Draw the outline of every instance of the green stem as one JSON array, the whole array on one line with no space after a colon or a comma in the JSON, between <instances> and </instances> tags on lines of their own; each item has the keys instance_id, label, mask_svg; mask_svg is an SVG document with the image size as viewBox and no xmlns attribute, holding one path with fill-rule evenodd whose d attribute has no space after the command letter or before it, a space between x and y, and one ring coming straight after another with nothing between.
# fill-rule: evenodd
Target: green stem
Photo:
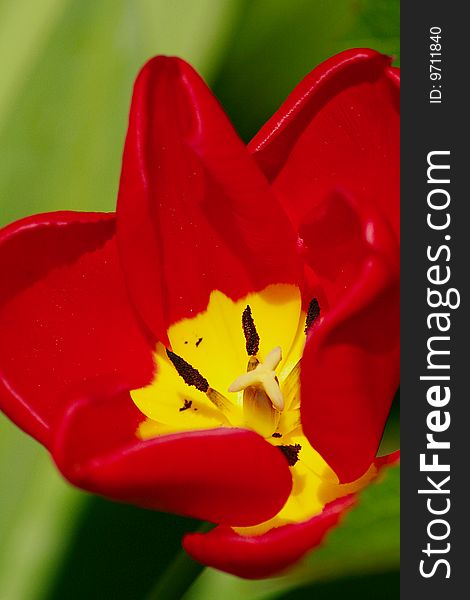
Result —
<instances>
[{"instance_id":1,"label":"green stem","mask_svg":"<svg viewBox=\"0 0 470 600\"><path fill-rule=\"evenodd\" d=\"M184 550L182 549L175 557L159 578L154 586L144 600L180 600L205 567L204 566L190 558ZM196 531L201 532L205 532L212 528L212 524L205 523Z\"/></svg>"}]
</instances>

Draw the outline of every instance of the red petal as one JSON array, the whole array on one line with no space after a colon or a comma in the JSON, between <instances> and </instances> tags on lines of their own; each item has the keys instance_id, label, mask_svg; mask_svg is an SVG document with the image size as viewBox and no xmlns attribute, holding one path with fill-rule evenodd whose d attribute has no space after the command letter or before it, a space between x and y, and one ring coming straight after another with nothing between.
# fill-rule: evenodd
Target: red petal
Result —
<instances>
[{"instance_id":1,"label":"red petal","mask_svg":"<svg viewBox=\"0 0 470 600\"><path fill-rule=\"evenodd\" d=\"M394 238L377 212L371 207L344 197L335 196L326 201L340 208L336 213L349 215L349 234L341 236L346 222L340 216L337 221L338 232L330 222L331 209L322 210L310 233L321 232L324 215L325 228L333 243L313 247L315 267L323 266L322 283L330 302L330 309L309 336L302 358L301 383L302 402L301 406L304 431L311 443L336 472L342 482L354 481L365 472L375 456L394 394L398 386L399 366L399 324L398 249ZM342 254L348 259L341 263L336 260L336 243L342 248Z\"/></svg>"},{"instance_id":2,"label":"red petal","mask_svg":"<svg viewBox=\"0 0 470 600\"><path fill-rule=\"evenodd\" d=\"M220 526L205 534L197 533L186 535L183 541L184 548L193 558L204 564L244 578L262 578L275 575L293 564L306 553L320 544L329 530L335 527L349 509L357 502L358 493L337 500L327 505L322 513L305 522L279 527L259 536L253 537L239 536L228 526ZM378 459L374 462L380 471L384 466L395 464L398 458L398 452Z\"/></svg>"},{"instance_id":3,"label":"red petal","mask_svg":"<svg viewBox=\"0 0 470 600\"><path fill-rule=\"evenodd\" d=\"M295 236L282 210L275 199L265 178L236 134L219 105L203 81L187 63L175 58L158 57L148 62L139 75L135 85L124 155L118 205L118 232L120 248L129 288L138 310L155 335L163 339L169 324L205 309L211 290L218 289L234 300L276 282L298 282L298 266L295 250Z\"/></svg>"},{"instance_id":4,"label":"red petal","mask_svg":"<svg viewBox=\"0 0 470 600\"><path fill-rule=\"evenodd\" d=\"M305 218L299 229L299 246L310 276L305 279L310 283L309 296L304 299L308 304L312 297L317 297L323 315L331 308L338 304L350 288L355 284L363 266L363 262L370 250L364 236L367 217L364 207L359 207L356 201L339 190L334 190L320 202L316 206ZM362 208L362 214L358 211Z\"/></svg>"},{"instance_id":5,"label":"red petal","mask_svg":"<svg viewBox=\"0 0 470 600\"><path fill-rule=\"evenodd\" d=\"M115 223L113 215L76 213L53 213L28 218L4 228L0 233L0 395L1 407L19 426L45 444L49 443L50 431L64 410L63 394L68 388L99 376L112 376L124 384L136 387L151 378L152 364L151 354L132 314L120 272L114 236Z\"/></svg>"},{"instance_id":6,"label":"red petal","mask_svg":"<svg viewBox=\"0 0 470 600\"><path fill-rule=\"evenodd\" d=\"M381 456L376 458L374 462L376 466L379 470L385 466L394 465L398 465L400 462L400 450L397 450L389 454Z\"/></svg>"},{"instance_id":7,"label":"red petal","mask_svg":"<svg viewBox=\"0 0 470 600\"><path fill-rule=\"evenodd\" d=\"M174 512L220 523L251 525L271 517L279 511L290 493L292 482L288 466L280 452L254 432L238 429L218 429L186 432L140 441L135 436L137 425L142 416L133 404L127 392L99 392L95 384L94 392L80 395L73 400L57 434L52 451L54 458L65 476L76 485L93 492L115 499L154 509Z\"/></svg>"},{"instance_id":8,"label":"red petal","mask_svg":"<svg viewBox=\"0 0 470 600\"><path fill-rule=\"evenodd\" d=\"M375 202L392 225L398 236L399 226L399 80L398 69L389 67L390 59L371 50L356 49L343 52L331 58L316 68L299 84L281 107L248 146L270 180L274 180L274 186L295 224L301 223L306 213L311 212L318 202L334 187L341 187L359 198Z\"/></svg>"},{"instance_id":9,"label":"red petal","mask_svg":"<svg viewBox=\"0 0 470 600\"><path fill-rule=\"evenodd\" d=\"M236 533L229 526L220 526L205 534L197 533L185 535L183 545L188 554L201 563L238 576L251 579L262 578L277 574L298 560L307 552L320 544L330 529L337 525L344 512L354 504L354 496L348 496L335 501L327 505L322 513L305 522L275 528L262 535L254 537L242 536Z\"/></svg>"}]
</instances>

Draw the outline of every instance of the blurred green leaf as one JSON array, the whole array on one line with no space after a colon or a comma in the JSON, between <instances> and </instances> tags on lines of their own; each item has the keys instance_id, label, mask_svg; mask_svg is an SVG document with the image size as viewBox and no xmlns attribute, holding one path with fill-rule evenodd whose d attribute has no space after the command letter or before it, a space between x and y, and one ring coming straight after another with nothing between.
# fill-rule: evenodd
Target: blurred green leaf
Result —
<instances>
[{"instance_id":1,"label":"blurred green leaf","mask_svg":"<svg viewBox=\"0 0 470 600\"><path fill-rule=\"evenodd\" d=\"M37 54L41 51L45 42L66 4L67 0L44 0L32 3L28 0L0 0L0 55L2 59L2 69L0 81L0 124L5 117L5 113L11 106L16 94L24 83Z\"/></svg>"},{"instance_id":2,"label":"blurred green leaf","mask_svg":"<svg viewBox=\"0 0 470 600\"><path fill-rule=\"evenodd\" d=\"M133 81L138 70L149 57L157 53L177 54L191 61L205 76L210 76L230 31L239 0L218 1L168 0L82 0L65 0L66 10L45 10L52 0L41 0L42 27L27 10L15 16L16 35L3 42L4 55L17 57L17 47L27 57L21 60L16 58L6 85L4 110L0 112L0 146L3 150L0 166L0 225L29 213L63 209L90 210L110 210L114 208L119 176L121 154ZM23 39L30 51L23 50ZM43 40L46 29L50 36ZM41 37L41 44L33 41Z\"/></svg>"},{"instance_id":3,"label":"blurred green leaf","mask_svg":"<svg viewBox=\"0 0 470 600\"><path fill-rule=\"evenodd\" d=\"M358 0L354 3L351 28L341 41L341 48L348 47L371 47L395 57L395 61L399 63L400 47L400 3L396 0Z\"/></svg>"},{"instance_id":4,"label":"blurred green leaf","mask_svg":"<svg viewBox=\"0 0 470 600\"><path fill-rule=\"evenodd\" d=\"M96 497L91 497L80 516L79 523L74 536L64 557L62 567L48 595L48 600L100 600L104 599L121 600L137 600L145 598L156 582L181 550L181 539L185 532L196 529L199 522L178 516L141 509L133 506L115 503Z\"/></svg>"},{"instance_id":5,"label":"blurred green leaf","mask_svg":"<svg viewBox=\"0 0 470 600\"><path fill-rule=\"evenodd\" d=\"M399 50L399 0L309 0L258 0L247 5L218 78L215 82L215 91L245 140L249 140L276 109L301 79L318 64L339 51L353 47L367 46L388 54L397 55Z\"/></svg>"},{"instance_id":6,"label":"blurred green leaf","mask_svg":"<svg viewBox=\"0 0 470 600\"><path fill-rule=\"evenodd\" d=\"M399 467L392 467L385 470L378 480L362 492L357 506L347 514L342 524L331 532L322 546L307 556L303 561L284 576L258 581L250 581L231 576L212 569L206 569L185 596L183 600L198 600L210 598L210 590L218 590L218 595L226 600L265 600L269 598L281 598L283 593L311 583L339 579L347 576L386 572L396 570L399 564ZM380 598L377 594L369 597Z\"/></svg>"},{"instance_id":7,"label":"blurred green leaf","mask_svg":"<svg viewBox=\"0 0 470 600\"><path fill-rule=\"evenodd\" d=\"M45 450L39 448L35 442L19 431L0 414L0 479L1 483L0 506L0 598L6 600L30 600L34 598L41 598L56 569L60 566L62 553L67 546L75 525L75 517L84 495L73 489L60 478Z\"/></svg>"},{"instance_id":8,"label":"blurred green leaf","mask_svg":"<svg viewBox=\"0 0 470 600\"><path fill-rule=\"evenodd\" d=\"M361 575L357 575L353 577L339 578L334 581L322 582L309 586L294 589L278 597L284 600L330 600L340 598L344 598L346 595L345 590L347 590L347 596L348 600L362 600L366 599L379 600L396 600L400 598L400 571L392 571L392 572Z\"/></svg>"}]
</instances>

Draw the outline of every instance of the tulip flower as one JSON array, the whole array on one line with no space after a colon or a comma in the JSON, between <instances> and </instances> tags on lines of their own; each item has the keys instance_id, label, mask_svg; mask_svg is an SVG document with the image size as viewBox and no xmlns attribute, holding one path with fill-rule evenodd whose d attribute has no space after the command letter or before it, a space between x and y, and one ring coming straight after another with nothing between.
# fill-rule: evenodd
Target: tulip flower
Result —
<instances>
[{"instance_id":1,"label":"tulip flower","mask_svg":"<svg viewBox=\"0 0 470 600\"><path fill-rule=\"evenodd\" d=\"M116 214L63 212L35 215L5 227L0 234L0 403L5 414L47 448L61 473L76 486L112 499L207 520L218 525L207 533L188 534L183 541L187 552L202 563L245 577L263 577L287 568L322 540L390 457L375 458L398 379L399 76L388 57L362 49L343 52L320 65L305 78L246 148L205 83L188 64L178 58L156 57L143 66L134 87Z\"/></svg>"}]
</instances>

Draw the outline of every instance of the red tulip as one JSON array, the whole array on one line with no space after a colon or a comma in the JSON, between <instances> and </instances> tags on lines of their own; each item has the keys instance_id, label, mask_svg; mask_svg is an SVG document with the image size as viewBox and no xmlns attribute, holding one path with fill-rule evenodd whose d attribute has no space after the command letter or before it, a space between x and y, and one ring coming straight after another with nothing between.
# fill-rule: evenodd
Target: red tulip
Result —
<instances>
[{"instance_id":1,"label":"red tulip","mask_svg":"<svg viewBox=\"0 0 470 600\"><path fill-rule=\"evenodd\" d=\"M143 66L134 89L116 214L62 212L32 216L0 231L0 399L3 410L16 424L46 446L64 477L83 489L136 505L193 516L219 525L209 533L187 535L184 548L199 561L244 577L261 577L282 570L320 542L354 500L354 494L372 480L386 459L374 459L398 380L398 256L399 76L388 58L370 50L351 50L337 55L309 73L246 149L204 82L187 63L175 58L156 57Z\"/></svg>"}]
</instances>

